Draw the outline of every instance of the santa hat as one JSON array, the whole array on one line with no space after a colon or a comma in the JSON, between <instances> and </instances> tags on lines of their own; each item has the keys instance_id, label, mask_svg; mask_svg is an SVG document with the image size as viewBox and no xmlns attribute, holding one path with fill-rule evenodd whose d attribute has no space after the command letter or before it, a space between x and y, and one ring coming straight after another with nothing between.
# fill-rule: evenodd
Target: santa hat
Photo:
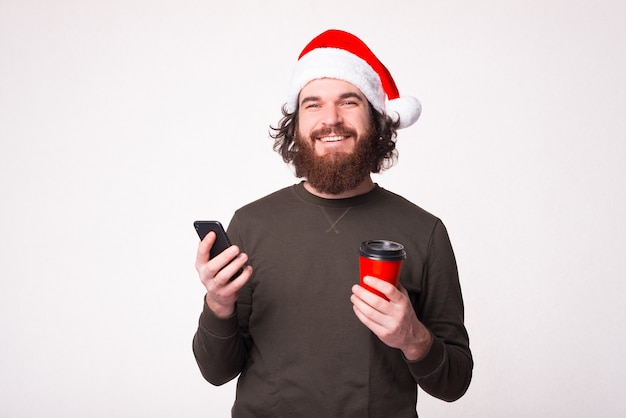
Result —
<instances>
[{"instance_id":1,"label":"santa hat","mask_svg":"<svg viewBox=\"0 0 626 418\"><path fill-rule=\"evenodd\" d=\"M400 120L399 128L405 128L415 123L419 118L421 111L421 104L416 98L408 96L400 97L398 89L391 75L387 69L361 40L352 34L338 30L328 30L317 36L303 49L296 64L288 92L287 111L292 113L296 110L299 92L306 84L315 79L326 78L332 78L346 81L356 86L362 92L377 111L388 114L394 121Z\"/></svg>"}]
</instances>

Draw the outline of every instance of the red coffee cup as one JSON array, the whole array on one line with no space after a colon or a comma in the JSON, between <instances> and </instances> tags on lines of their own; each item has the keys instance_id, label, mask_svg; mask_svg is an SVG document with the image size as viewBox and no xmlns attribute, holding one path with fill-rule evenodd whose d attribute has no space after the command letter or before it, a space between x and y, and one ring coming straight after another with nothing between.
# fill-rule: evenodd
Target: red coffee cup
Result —
<instances>
[{"instance_id":1,"label":"red coffee cup","mask_svg":"<svg viewBox=\"0 0 626 418\"><path fill-rule=\"evenodd\" d=\"M360 285L375 294L387 300L389 300L385 295L363 283L364 276L372 276L383 280L397 286L403 262L406 258L406 253L403 245L396 242L385 240L369 240L362 243L359 249L360 261Z\"/></svg>"}]
</instances>

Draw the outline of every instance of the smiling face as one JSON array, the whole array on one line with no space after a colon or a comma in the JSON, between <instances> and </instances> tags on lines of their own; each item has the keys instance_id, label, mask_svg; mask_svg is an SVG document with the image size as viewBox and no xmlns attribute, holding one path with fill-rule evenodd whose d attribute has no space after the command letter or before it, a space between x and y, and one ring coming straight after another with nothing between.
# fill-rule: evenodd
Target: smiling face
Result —
<instances>
[{"instance_id":1,"label":"smiling face","mask_svg":"<svg viewBox=\"0 0 626 418\"><path fill-rule=\"evenodd\" d=\"M303 177L307 179L305 186L322 197L342 197L368 191L373 187L370 175L378 157L373 146L375 135L369 102L355 86L349 83L334 79L319 79L311 82L304 87L300 94L297 125L295 139L298 150L292 161L295 168L297 177Z\"/></svg>"},{"instance_id":2,"label":"smiling face","mask_svg":"<svg viewBox=\"0 0 626 418\"><path fill-rule=\"evenodd\" d=\"M355 150L357 142L361 141L366 135L371 126L370 113L370 106L367 100L357 87L350 83L336 79L324 78L311 81L300 92L298 109L298 136L302 139L308 140L316 155L320 156L338 153L351 153Z\"/></svg>"}]
</instances>

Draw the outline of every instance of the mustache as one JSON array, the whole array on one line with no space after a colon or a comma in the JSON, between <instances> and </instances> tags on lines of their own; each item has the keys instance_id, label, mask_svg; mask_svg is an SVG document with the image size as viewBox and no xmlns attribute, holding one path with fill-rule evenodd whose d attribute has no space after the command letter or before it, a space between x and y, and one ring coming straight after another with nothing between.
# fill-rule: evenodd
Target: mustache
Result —
<instances>
[{"instance_id":1,"label":"mustache","mask_svg":"<svg viewBox=\"0 0 626 418\"><path fill-rule=\"evenodd\" d=\"M336 126L332 127L326 127L322 128L312 131L310 135L311 139L317 138L323 136L333 135L342 136L350 136L357 137L357 133L355 130L348 128L344 126Z\"/></svg>"}]
</instances>

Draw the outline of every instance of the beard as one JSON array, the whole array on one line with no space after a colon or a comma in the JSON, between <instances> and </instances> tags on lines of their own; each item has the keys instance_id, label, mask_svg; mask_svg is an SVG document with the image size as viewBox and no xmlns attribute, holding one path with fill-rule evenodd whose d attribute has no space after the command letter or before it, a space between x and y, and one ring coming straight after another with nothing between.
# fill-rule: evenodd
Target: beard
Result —
<instances>
[{"instance_id":1,"label":"beard","mask_svg":"<svg viewBox=\"0 0 626 418\"><path fill-rule=\"evenodd\" d=\"M335 195L352 190L370 175L377 162L377 158L374 154L372 146L376 133L371 129L364 133L357 141L354 149L351 153L341 152L331 152L320 156L316 154L313 145L313 138L333 133L337 135L350 135L356 139L356 132L346 128L341 127L333 129L323 129L312 132L309 138L302 137L296 128L295 144L297 144L298 150L294 157L292 162L294 166L296 177L305 178L310 185L321 193Z\"/></svg>"}]
</instances>

